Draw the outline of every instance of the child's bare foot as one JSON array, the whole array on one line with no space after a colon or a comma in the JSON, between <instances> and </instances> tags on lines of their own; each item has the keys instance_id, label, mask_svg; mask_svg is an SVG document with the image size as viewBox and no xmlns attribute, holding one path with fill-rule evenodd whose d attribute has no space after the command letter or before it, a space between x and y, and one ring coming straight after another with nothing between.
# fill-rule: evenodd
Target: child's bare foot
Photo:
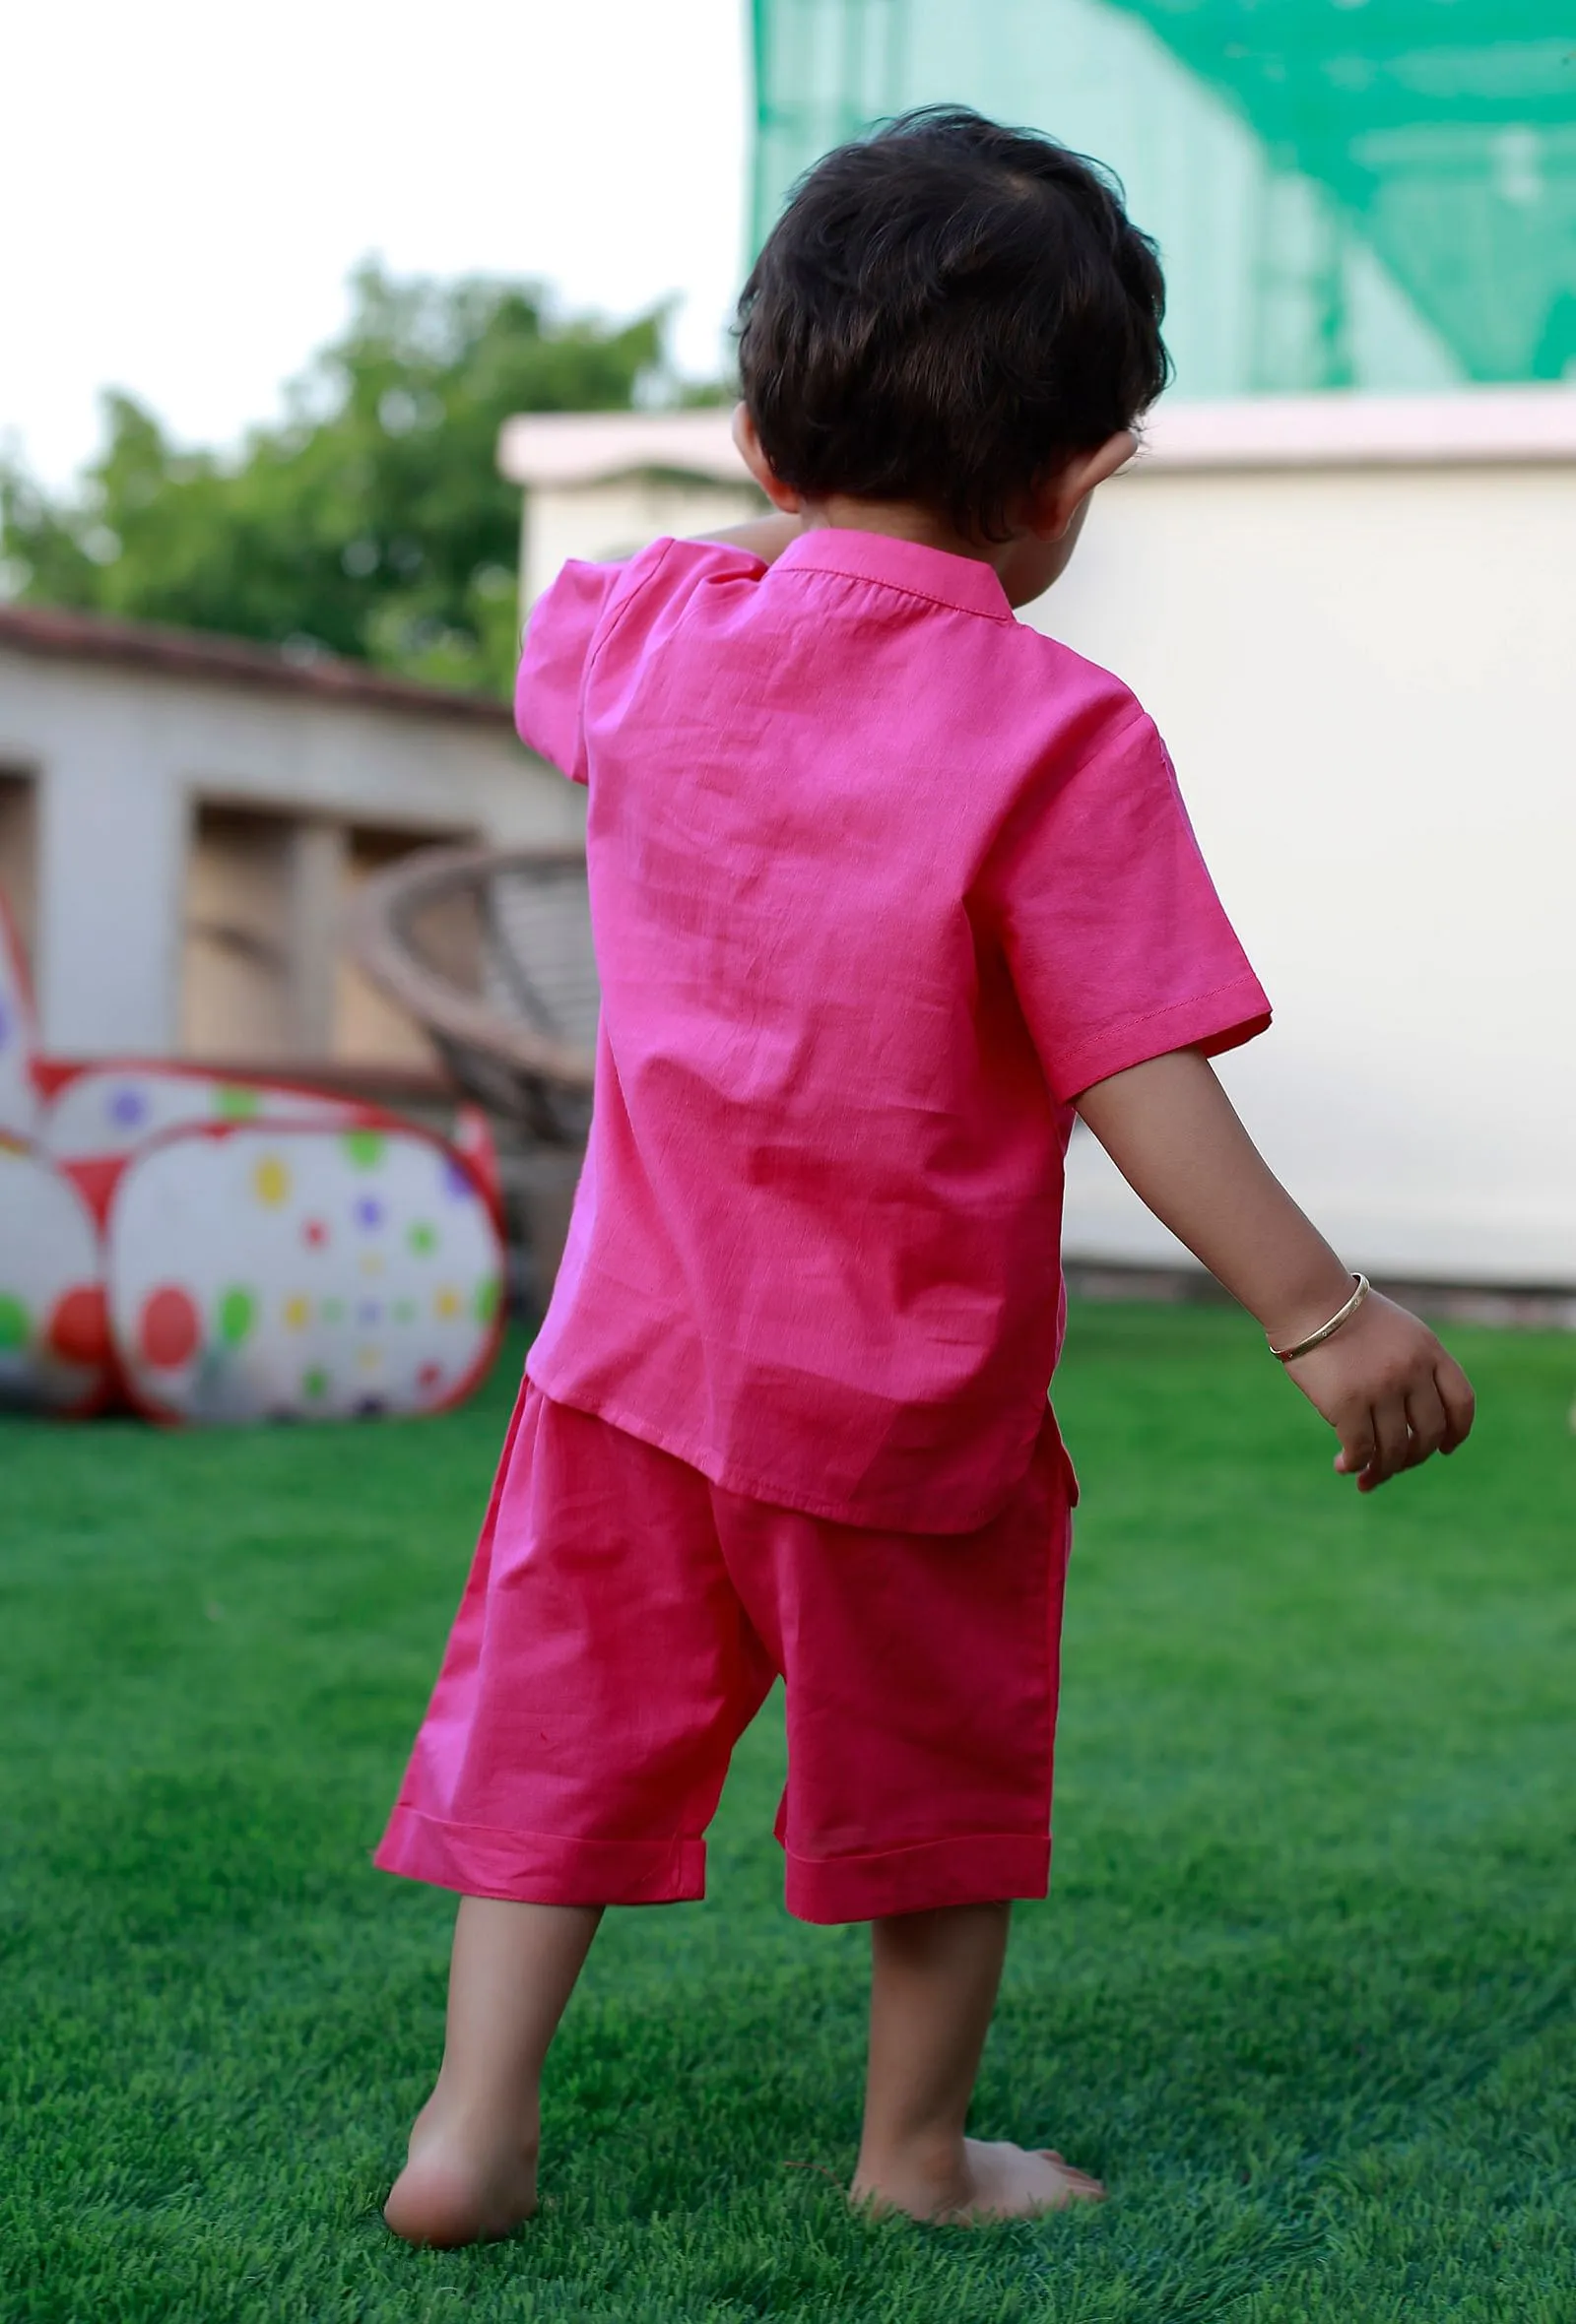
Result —
<instances>
[{"instance_id":1,"label":"child's bare foot","mask_svg":"<svg viewBox=\"0 0 1576 2324\"><path fill-rule=\"evenodd\" d=\"M390 2229L412 2244L448 2248L505 2237L537 2210L536 2145L479 2135L476 2126L463 2126L434 2112L434 2100L429 2100L413 2124L407 2164L394 2184L383 2211Z\"/></svg>"},{"instance_id":2,"label":"child's bare foot","mask_svg":"<svg viewBox=\"0 0 1576 2324\"><path fill-rule=\"evenodd\" d=\"M535 2212L540 2084L544 2057L600 1920L600 1907L547 1905L467 1895L461 1898L456 1921L443 2062L434 2091L412 2127L408 2162L385 2205L384 2216L393 2232L412 2243L447 2247L503 2238Z\"/></svg>"},{"instance_id":3,"label":"child's bare foot","mask_svg":"<svg viewBox=\"0 0 1576 2324\"><path fill-rule=\"evenodd\" d=\"M1011 2143L965 2139L950 2150L900 2157L878 2168L863 2163L850 2191L852 2200L881 2214L898 2211L931 2225L972 2225L1043 2215L1082 2202L1104 2200L1106 2191L1100 2182L1067 2163L1052 2150L1027 2150Z\"/></svg>"}]
</instances>

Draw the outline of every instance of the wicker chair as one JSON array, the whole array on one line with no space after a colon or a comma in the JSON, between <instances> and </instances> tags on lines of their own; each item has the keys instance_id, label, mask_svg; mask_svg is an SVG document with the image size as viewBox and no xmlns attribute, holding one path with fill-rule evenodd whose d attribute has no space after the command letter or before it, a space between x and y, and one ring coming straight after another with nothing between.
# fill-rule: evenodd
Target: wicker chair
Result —
<instances>
[{"instance_id":1,"label":"wicker chair","mask_svg":"<svg viewBox=\"0 0 1576 2324\"><path fill-rule=\"evenodd\" d=\"M352 948L367 977L423 1026L460 1088L485 1108L498 1129L505 1193L530 1254L530 1284L541 1305L551 1294L589 1125L600 994L591 937L584 855L575 848L440 848L415 853L367 879L358 895L349 932Z\"/></svg>"}]
</instances>

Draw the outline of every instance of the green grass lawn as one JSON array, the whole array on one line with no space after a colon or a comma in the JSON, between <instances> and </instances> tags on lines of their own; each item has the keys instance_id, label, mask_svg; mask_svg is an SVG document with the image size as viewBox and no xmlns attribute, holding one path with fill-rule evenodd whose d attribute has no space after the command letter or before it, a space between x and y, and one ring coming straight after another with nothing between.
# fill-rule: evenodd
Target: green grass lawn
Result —
<instances>
[{"instance_id":1,"label":"green grass lawn","mask_svg":"<svg viewBox=\"0 0 1576 2324\"><path fill-rule=\"evenodd\" d=\"M1328 1474L1332 1443L1234 1314L1087 1307L1076 1315L1060 1402L1086 1489L1071 1584L1053 1898L1020 1913L976 2112L984 2131L1054 2143L1111 2182L1101 2212L974 2234L855 2219L836 2191L853 2159L862 2069L862 1933L807 1929L783 1915L771 1823L782 1746L770 1712L742 1747L713 1846L711 1903L610 1918L558 2042L547 2101L546 2215L505 2247L415 2255L387 2236L376 2210L438 2056L450 1899L377 1874L368 1865L463 1579L521 1349L469 1410L434 1424L171 1436L128 1424L0 1427L0 2316L87 2324L132 2319L610 2319L644 2324L779 2316L845 2324L1175 2324L1576 2319L1573 1789L1576 1767L1576 1339L1453 1332L1479 1388L1479 1433L1463 1454L1363 1502Z\"/></svg>"}]
</instances>

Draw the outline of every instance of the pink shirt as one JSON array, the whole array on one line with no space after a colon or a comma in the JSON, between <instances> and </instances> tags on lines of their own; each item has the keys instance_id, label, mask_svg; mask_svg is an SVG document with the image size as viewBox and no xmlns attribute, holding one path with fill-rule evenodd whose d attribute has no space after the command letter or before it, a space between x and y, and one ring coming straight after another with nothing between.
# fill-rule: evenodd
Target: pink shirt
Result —
<instances>
[{"instance_id":1,"label":"pink shirt","mask_svg":"<svg viewBox=\"0 0 1576 2324\"><path fill-rule=\"evenodd\" d=\"M588 877L603 995L592 1133L562 1267L527 1370L543 1390L675 1453L726 1489L852 1523L931 1532L970 1530L997 1513L1030 1463L1062 1337L1060 1212L1072 1101L1090 1084L1165 1051L1226 1049L1267 1025L1269 1006L1215 894L1155 727L1121 682L1018 620L985 563L865 533L829 528L805 535L770 569L738 549L663 541L622 566L569 564L533 612L519 675L516 717L522 740L589 789Z\"/></svg>"}]
</instances>

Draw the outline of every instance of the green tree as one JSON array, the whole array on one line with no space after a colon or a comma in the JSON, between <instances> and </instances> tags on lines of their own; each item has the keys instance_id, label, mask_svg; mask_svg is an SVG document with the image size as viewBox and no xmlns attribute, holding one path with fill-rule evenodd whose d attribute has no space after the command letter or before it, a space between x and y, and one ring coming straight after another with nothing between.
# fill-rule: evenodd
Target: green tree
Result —
<instances>
[{"instance_id":1,"label":"green tree","mask_svg":"<svg viewBox=\"0 0 1576 2324\"><path fill-rule=\"evenodd\" d=\"M15 592L23 599L330 651L436 682L507 691L514 662L519 495L496 472L498 427L511 413L623 409L651 391L676 393L664 356L664 309L621 327L554 317L538 288L493 280L394 280L370 262L355 274L350 324L288 391L284 420L252 430L234 456L174 448L151 412L123 392L104 396L105 443L74 493L53 498L14 463L0 466L0 543Z\"/></svg>"}]
</instances>

